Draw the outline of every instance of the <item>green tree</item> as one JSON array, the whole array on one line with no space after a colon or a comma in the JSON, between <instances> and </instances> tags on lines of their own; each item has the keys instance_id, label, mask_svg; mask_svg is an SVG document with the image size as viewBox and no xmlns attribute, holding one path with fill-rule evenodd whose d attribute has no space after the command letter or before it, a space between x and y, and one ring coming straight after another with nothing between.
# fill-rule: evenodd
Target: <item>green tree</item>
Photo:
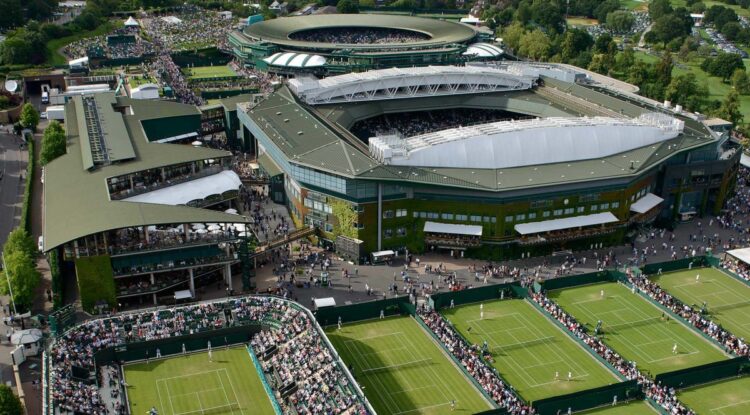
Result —
<instances>
[{"instance_id":1,"label":"green tree","mask_svg":"<svg viewBox=\"0 0 750 415\"><path fill-rule=\"evenodd\" d=\"M23 17L21 1L19 0L0 0L0 10L4 11L0 15L0 29L7 30L18 26L23 23Z\"/></svg>"},{"instance_id":2,"label":"green tree","mask_svg":"<svg viewBox=\"0 0 750 415\"><path fill-rule=\"evenodd\" d=\"M47 164L58 157L66 153L66 137L64 129L59 122L52 120L44 132L40 153L40 162L43 166Z\"/></svg>"},{"instance_id":3,"label":"green tree","mask_svg":"<svg viewBox=\"0 0 750 415\"><path fill-rule=\"evenodd\" d=\"M607 26L616 32L623 33L628 32L632 27L635 21L633 14L627 11L619 10L607 14L606 21Z\"/></svg>"},{"instance_id":4,"label":"green tree","mask_svg":"<svg viewBox=\"0 0 750 415\"><path fill-rule=\"evenodd\" d=\"M616 55L615 66L617 70L622 72L626 72L634 65L635 61L635 54L633 48L626 48L623 52Z\"/></svg>"},{"instance_id":5,"label":"green tree","mask_svg":"<svg viewBox=\"0 0 750 415\"><path fill-rule=\"evenodd\" d=\"M8 238L3 246L3 254L7 256L15 252L21 252L31 258L35 256L37 248L32 238L23 227L16 228L8 234Z\"/></svg>"},{"instance_id":6,"label":"green tree","mask_svg":"<svg viewBox=\"0 0 750 415\"><path fill-rule=\"evenodd\" d=\"M28 128L34 130L39 123L40 117L37 111L31 103L27 103L23 105L21 113L19 120L21 124L24 128Z\"/></svg>"},{"instance_id":7,"label":"green tree","mask_svg":"<svg viewBox=\"0 0 750 415\"><path fill-rule=\"evenodd\" d=\"M746 71L738 68L734 72L731 78L731 83L737 92L742 95L746 95L750 94L750 79L749 79Z\"/></svg>"},{"instance_id":8,"label":"green tree","mask_svg":"<svg viewBox=\"0 0 750 415\"><path fill-rule=\"evenodd\" d=\"M661 60L657 64L655 70L655 81L665 87L670 84L672 76L673 64L672 57L670 53L665 51L662 56Z\"/></svg>"},{"instance_id":9,"label":"green tree","mask_svg":"<svg viewBox=\"0 0 750 415\"><path fill-rule=\"evenodd\" d=\"M355 1L349 0L339 0L336 7L338 12L344 14L359 14L359 5Z\"/></svg>"},{"instance_id":10,"label":"green tree","mask_svg":"<svg viewBox=\"0 0 750 415\"><path fill-rule=\"evenodd\" d=\"M745 65L740 55L732 53L719 52L715 58L707 58L701 65L701 69L714 76L720 77L723 81L728 81L736 69L740 69L745 70Z\"/></svg>"},{"instance_id":11,"label":"green tree","mask_svg":"<svg viewBox=\"0 0 750 415\"><path fill-rule=\"evenodd\" d=\"M608 0L601 2L593 11L593 17L597 19L601 24L607 23L607 18L609 14L614 12L620 9L620 4L619 0Z\"/></svg>"},{"instance_id":12,"label":"green tree","mask_svg":"<svg viewBox=\"0 0 750 415\"><path fill-rule=\"evenodd\" d=\"M29 310L34 298L35 290L39 283L40 279L40 274L36 269L33 259L28 256L23 252L14 252L9 255L4 255L5 266L4 273L4 277L0 281L0 294L9 295L8 284L6 278L9 278L12 289L14 301L18 311L25 310Z\"/></svg>"},{"instance_id":13,"label":"green tree","mask_svg":"<svg viewBox=\"0 0 750 415\"><path fill-rule=\"evenodd\" d=\"M736 90L731 90L714 114L716 116L730 122L736 126L740 125L743 121L744 118L739 107L739 96Z\"/></svg>"},{"instance_id":14,"label":"green tree","mask_svg":"<svg viewBox=\"0 0 750 415\"><path fill-rule=\"evenodd\" d=\"M693 73L687 73L674 76L665 91L665 98L676 105L678 104L691 111L697 111L702 112L706 105L706 98L708 94L707 86L698 84L696 77Z\"/></svg>"},{"instance_id":15,"label":"green tree","mask_svg":"<svg viewBox=\"0 0 750 415\"><path fill-rule=\"evenodd\" d=\"M0 384L0 413L7 415L23 415L24 411L21 403L19 398L14 394L12 389L8 386L4 384Z\"/></svg>"},{"instance_id":16,"label":"green tree","mask_svg":"<svg viewBox=\"0 0 750 415\"><path fill-rule=\"evenodd\" d=\"M525 34L521 39L519 50L520 54L536 61L544 60L548 58L551 50L551 44L550 40L544 32L539 29L536 29Z\"/></svg>"},{"instance_id":17,"label":"green tree","mask_svg":"<svg viewBox=\"0 0 750 415\"><path fill-rule=\"evenodd\" d=\"M505 27L502 32L503 39L503 43L505 44L513 50L517 52L519 50L520 46L521 39L525 33L525 30L522 24L518 22L515 22L509 26Z\"/></svg>"},{"instance_id":18,"label":"green tree","mask_svg":"<svg viewBox=\"0 0 750 415\"><path fill-rule=\"evenodd\" d=\"M561 46L561 54L563 62L569 62L578 57L583 52L587 50L592 46L594 42L591 36L585 30L574 28L569 30L564 34Z\"/></svg>"},{"instance_id":19,"label":"green tree","mask_svg":"<svg viewBox=\"0 0 750 415\"><path fill-rule=\"evenodd\" d=\"M608 74L611 68L611 60L609 56L610 55L598 53L593 55L592 59L588 68L591 71L606 75Z\"/></svg>"},{"instance_id":20,"label":"green tree","mask_svg":"<svg viewBox=\"0 0 750 415\"><path fill-rule=\"evenodd\" d=\"M357 213L352 208L350 204L342 200L336 200L330 204L331 206L332 214L336 217L338 224L333 230L334 238L340 235L346 236L352 238L357 238L357 230L355 226L357 219Z\"/></svg>"},{"instance_id":21,"label":"green tree","mask_svg":"<svg viewBox=\"0 0 750 415\"><path fill-rule=\"evenodd\" d=\"M654 21L664 16L671 14L673 10L669 0L653 0L649 3L648 8L649 16L651 17L652 21Z\"/></svg>"}]
</instances>

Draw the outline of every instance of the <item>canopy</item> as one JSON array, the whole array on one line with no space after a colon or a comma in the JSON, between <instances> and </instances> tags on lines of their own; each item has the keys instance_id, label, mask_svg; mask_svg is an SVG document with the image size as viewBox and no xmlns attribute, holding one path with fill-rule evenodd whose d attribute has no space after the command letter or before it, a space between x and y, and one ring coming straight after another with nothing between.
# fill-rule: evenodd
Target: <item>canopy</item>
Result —
<instances>
[{"instance_id":1,"label":"canopy","mask_svg":"<svg viewBox=\"0 0 750 415\"><path fill-rule=\"evenodd\" d=\"M189 299L193 297L193 296L190 290L178 290L180 291L175 291L174 295L174 299L177 300Z\"/></svg>"},{"instance_id":2,"label":"canopy","mask_svg":"<svg viewBox=\"0 0 750 415\"><path fill-rule=\"evenodd\" d=\"M750 264L750 248L742 248L740 249L730 250L726 252L728 254L747 264Z\"/></svg>"},{"instance_id":3,"label":"canopy","mask_svg":"<svg viewBox=\"0 0 750 415\"><path fill-rule=\"evenodd\" d=\"M424 232L461 235L478 236L482 236L482 226L470 225L451 224L434 222L426 221L424 227Z\"/></svg>"},{"instance_id":4,"label":"canopy","mask_svg":"<svg viewBox=\"0 0 750 415\"><path fill-rule=\"evenodd\" d=\"M747 168L750 168L750 156L747 155L743 153L741 156L740 163L743 166Z\"/></svg>"},{"instance_id":5,"label":"canopy","mask_svg":"<svg viewBox=\"0 0 750 415\"><path fill-rule=\"evenodd\" d=\"M131 16L125 21L124 25L127 27L135 27L139 26L139 23Z\"/></svg>"},{"instance_id":6,"label":"canopy","mask_svg":"<svg viewBox=\"0 0 750 415\"><path fill-rule=\"evenodd\" d=\"M332 307L336 306L335 298L331 297L326 297L328 298L317 298L314 300L314 304L317 310L323 307Z\"/></svg>"},{"instance_id":7,"label":"canopy","mask_svg":"<svg viewBox=\"0 0 750 415\"><path fill-rule=\"evenodd\" d=\"M631 205L630 210L637 213L645 213L655 207L664 200L664 199L652 193L648 193L639 199Z\"/></svg>"},{"instance_id":8,"label":"canopy","mask_svg":"<svg viewBox=\"0 0 750 415\"><path fill-rule=\"evenodd\" d=\"M187 182L175 185L127 198L122 200L130 202L138 202L171 205L184 205L193 200L204 199L209 196L223 193L230 190L238 190L241 185L241 181L238 175L234 171L226 170L219 173Z\"/></svg>"},{"instance_id":9,"label":"canopy","mask_svg":"<svg viewBox=\"0 0 750 415\"><path fill-rule=\"evenodd\" d=\"M375 258L392 255L391 256L395 255L395 252L391 250L384 250L386 251L381 251L373 252L371 255Z\"/></svg>"},{"instance_id":10,"label":"canopy","mask_svg":"<svg viewBox=\"0 0 750 415\"><path fill-rule=\"evenodd\" d=\"M83 57L71 60L68 63L69 67L81 67L89 64L89 59L86 55L85 57Z\"/></svg>"},{"instance_id":11,"label":"canopy","mask_svg":"<svg viewBox=\"0 0 750 415\"><path fill-rule=\"evenodd\" d=\"M514 227L516 231L522 235L526 235L559 230L610 223L619 221L616 216L609 212L604 212L595 214L570 217L537 222L518 224Z\"/></svg>"},{"instance_id":12,"label":"canopy","mask_svg":"<svg viewBox=\"0 0 750 415\"><path fill-rule=\"evenodd\" d=\"M28 329L15 332L11 336L11 343L15 345L23 345L38 342L43 336L41 330L37 329Z\"/></svg>"}]
</instances>

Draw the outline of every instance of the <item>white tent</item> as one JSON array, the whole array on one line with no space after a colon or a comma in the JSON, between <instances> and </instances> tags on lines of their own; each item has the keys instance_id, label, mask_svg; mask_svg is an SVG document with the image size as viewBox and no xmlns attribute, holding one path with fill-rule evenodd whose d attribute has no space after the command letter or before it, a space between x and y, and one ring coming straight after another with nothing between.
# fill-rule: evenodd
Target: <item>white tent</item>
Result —
<instances>
[{"instance_id":1,"label":"white tent","mask_svg":"<svg viewBox=\"0 0 750 415\"><path fill-rule=\"evenodd\" d=\"M155 84L151 83L147 83L131 89L131 98L136 99L159 99L159 86Z\"/></svg>"},{"instance_id":2,"label":"white tent","mask_svg":"<svg viewBox=\"0 0 750 415\"><path fill-rule=\"evenodd\" d=\"M72 68L80 68L88 65L90 59L86 56L80 58L74 59L68 62L69 67Z\"/></svg>"},{"instance_id":3,"label":"white tent","mask_svg":"<svg viewBox=\"0 0 750 415\"><path fill-rule=\"evenodd\" d=\"M234 171L226 170L219 173L187 182L156 190L128 198L123 201L133 202L150 203L169 205L183 205L193 200L202 199L215 194L221 194L230 190L237 190L241 185L241 181L238 175Z\"/></svg>"},{"instance_id":4,"label":"white tent","mask_svg":"<svg viewBox=\"0 0 750 415\"><path fill-rule=\"evenodd\" d=\"M175 291L174 295L174 299L177 300L191 299L193 296L190 290L182 290L178 291Z\"/></svg>"},{"instance_id":5,"label":"white tent","mask_svg":"<svg viewBox=\"0 0 750 415\"><path fill-rule=\"evenodd\" d=\"M125 21L124 25L127 27L138 27L139 25L139 23L131 16Z\"/></svg>"},{"instance_id":6,"label":"white tent","mask_svg":"<svg viewBox=\"0 0 750 415\"><path fill-rule=\"evenodd\" d=\"M637 213L645 213L660 204L664 199L652 193L648 193L642 197L635 202L631 205L630 210Z\"/></svg>"},{"instance_id":7,"label":"white tent","mask_svg":"<svg viewBox=\"0 0 750 415\"><path fill-rule=\"evenodd\" d=\"M750 264L750 248L742 248L740 249L730 250L726 252L729 255L737 259L746 264Z\"/></svg>"},{"instance_id":8,"label":"white tent","mask_svg":"<svg viewBox=\"0 0 750 415\"><path fill-rule=\"evenodd\" d=\"M329 297L325 298L316 298L314 301L315 308L318 309L325 307L335 307L336 305L335 299L332 297Z\"/></svg>"}]
</instances>

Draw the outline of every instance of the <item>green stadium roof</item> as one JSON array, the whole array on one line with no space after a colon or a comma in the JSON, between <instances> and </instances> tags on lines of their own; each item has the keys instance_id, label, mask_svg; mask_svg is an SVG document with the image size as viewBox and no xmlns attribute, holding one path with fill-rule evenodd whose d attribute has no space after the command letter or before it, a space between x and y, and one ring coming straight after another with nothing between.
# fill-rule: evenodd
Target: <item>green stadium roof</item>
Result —
<instances>
[{"instance_id":1,"label":"green stadium roof","mask_svg":"<svg viewBox=\"0 0 750 415\"><path fill-rule=\"evenodd\" d=\"M617 113L632 117L658 110L644 103L606 91L545 78L545 87L525 91L457 96L436 97L349 103L345 105L323 105L311 107L298 100L285 86L251 109L248 114L279 148L291 162L348 177L356 177L360 179L403 181L421 184L457 187L496 192L575 183L586 183L603 179L630 180L677 153L715 143L715 139L703 124L687 117L678 116L685 124L685 131L677 137L652 146L638 148L618 154L596 159L498 169L438 168L384 165L370 156L367 146L345 129L358 120L384 113L458 107L502 109L541 117L576 116L600 116L606 113ZM542 88L550 88L566 93L561 98Z\"/></svg>"},{"instance_id":2,"label":"green stadium roof","mask_svg":"<svg viewBox=\"0 0 750 415\"><path fill-rule=\"evenodd\" d=\"M345 49L401 49L434 47L458 43L465 43L474 39L477 33L473 27L464 24L440 20L407 16L371 14L354 14L344 15L337 14L333 15L314 15L291 17L283 17L254 24L246 27L243 32L247 37L291 48L336 50ZM428 35L429 39L411 42L379 44L339 44L293 40L289 36L296 32L313 29L335 28L336 27L353 27L398 29L418 32Z\"/></svg>"},{"instance_id":3,"label":"green stadium roof","mask_svg":"<svg viewBox=\"0 0 750 415\"><path fill-rule=\"evenodd\" d=\"M130 107L135 115L122 115L124 134L132 144L136 156L133 160L101 166L90 171L85 169L82 160L80 129L82 125L69 121L77 119L77 112L81 111L80 100L73 100L66 104L66 131L68 138L67 153L45 166L43 228L45 252L75 239L107 230L146 225L201 222L232 223L242 221L243 217L205 209L186 207L110 200L106 179L112 177L149 169L201 160L231 156L226 151L182 145L150 143L146 140L141 125L141 117L171 117L190 113L192 106L165 102L156 103L119 97L109 101L121 107Z\"/></svg>"}]
</instances>

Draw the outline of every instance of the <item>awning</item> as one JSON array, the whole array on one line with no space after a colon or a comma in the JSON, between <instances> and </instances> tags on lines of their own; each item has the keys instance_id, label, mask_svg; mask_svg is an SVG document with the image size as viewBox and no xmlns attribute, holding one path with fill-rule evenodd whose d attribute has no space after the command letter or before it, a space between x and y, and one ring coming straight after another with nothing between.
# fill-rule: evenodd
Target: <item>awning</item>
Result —
<instances>
[{"instance_id":1,"label":"awning","mask_svg":"<svg viewBox=\"0 0 750 415\"><path fill-rule=\"evenodd\" d=\"M743 166L747 168L750 168L750 156L747 155L743 153L741 156L740 163Z\"/></svg>"},{"instance_id":2,"label":"awning","mask_svg":"<svg viewBox=\"0 0 750 415\"><path fill-rule=\"evenodd\" d=\"M564 218L537 222L518 224L514 227L516 231L522 235L534 234L538 233L575 228L617 222L619 221L616 216L609 212L608 212Z\"/></svg>"},{"instance_id":3,"label":"awning","mask_svg":"<svg viewBox=\"0 0 750 415\"><path fill-rule=\"evenodd\" d=\"M329 297L325 298L316 298L314 301L315 308L318 309L325 307L335 307L336 305L335 299L332 297Z\"/></svg>"},{"instance_id":4,"label":"awning","mask_svg":"<svg viewBox=\"0 0 750 415\"><path fill-rule=\"evenodd\" d=\"M238 190L241 185L241 181L238 175L234 171L226 170L219 173L187 182L156 190L124 199L125 202L137 202L170 205L184 205L193 200L197 200L204 199L209 196L223 193L230 190Z\"/></svg>"},{"instance_id":5,"label":"awning","mask_svg":"<svg viewBox=\"0 0 750 415\"><path fill-rule=\"evenodd\" d=\"M391 250L387 250L383 251L373 252L371 255L375 258L392 255L391 256L395 255L395 252Z\"/></svg>"},{"instance_id":6,"label":"awning","mask_svg":"<svg viewBox=\"0 0 750 415\"><path fill-rule=\"evenodd\" d=\"M631 205L630 210L637 213L645 213L652 209L664 200L664 199L651 193L647 193L647 194L636 201Z\"/></svg>"},{"instance_id":7,"label":"awning","mask_svg":"<svg viewBox=\"0 0 750 415\"><path fill-rule=\"evenodd\" d=\"M750 264L750 248L743 248L741 249L730 250L726 252L726 253L733 257L734 257L743 262L747 264Z\"/></svg>"},{"instance_id":8,"label":"awning","mask_svg":"<svg viewBox=\"0 0 750 415\"><path fill-rule=\"evenodd\" d=\"M174 295L174 299L177 300L189 299L193 297L193 296L190 290L181 290L179 291L175 291Z\"/></svg>"},{"instance_id":9,"label":"awning","mask_svg":"<svg viewBox=\"0 0 750 415\"><path fill-rule=\"evenodd\" d=\"M434 222L426 221L424 227L424 232L461 235L478 236L482 236L482 226L471 225L451 224Z\"/></svg>"}]
</instances>

